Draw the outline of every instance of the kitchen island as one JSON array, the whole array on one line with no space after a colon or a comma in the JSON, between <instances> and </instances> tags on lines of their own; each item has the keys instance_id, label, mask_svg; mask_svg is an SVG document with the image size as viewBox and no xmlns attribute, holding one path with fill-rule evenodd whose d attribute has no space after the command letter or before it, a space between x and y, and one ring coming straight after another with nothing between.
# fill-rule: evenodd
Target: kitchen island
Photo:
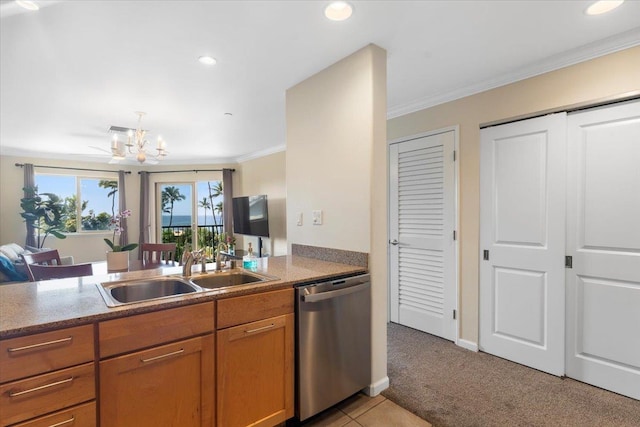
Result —
<instances>
[{"instance_id":1,"label":"kitchen island","mask_svg":"<svg viewBox=\"0 0 640 427\"><path fill-rule=\"evenodd\" d=\"M153 277L182 274L182 267L176 267L152 270L145 270L68 279L62 279L38 282L13 283L0 286L0 339L38 332L62 327L79 325L107 319L223 298L292 287L297 284L343 275L359 273L366 271L363 267L323 261L299 256L279 256L260 259L257 272L279 278L279 280L262 283L238 285L231 287L208 290L202 293L185 294L171 298L125 305L111 308L107 307L97 288L97 284L103 282L140 279ZM193 270L194 278L199 274L199 266L195 266ZM210 273L214 268L214 264L207 264Z\"/></svg>"},{"instance_id":2,"label":"kitchen island","mask_svg":"<svg viewBox=\"0 0 640 427\"><path fill-rule=\"evenodd\" d=\"M73 421L75 425L101 427L157 424L183 426L274 426L294 416L294 285L365 272L366 268L298 256L261 258L256 273L278 278L267 282L243 284L108 308L98 289L98 283L182 275L182 267L177 267L0 286L0 425L60 425ZM192 270L192 278L198 278L200 266Z\"/></svg>"}]
</instances>

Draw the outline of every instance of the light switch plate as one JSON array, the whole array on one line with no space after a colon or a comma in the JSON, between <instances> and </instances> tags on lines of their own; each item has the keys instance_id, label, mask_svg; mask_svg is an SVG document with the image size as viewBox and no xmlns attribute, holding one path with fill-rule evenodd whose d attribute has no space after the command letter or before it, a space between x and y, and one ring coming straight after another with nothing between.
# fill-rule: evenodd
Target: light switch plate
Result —
<instances>
[{"instance_id":1,"label":"light switch plate","mask_svg":"<svg viewBox=\"0 0 640 427\"><path fill-rule=\"evenodd\" d=\"M300 212L297 214L297 218L296 225L298 226L302 226L303 224L303 214L304 213Z\"/></svg>"},{"instance_id":2,"label":"light switch plate","mask_svg":"<svg viewBox=\"0 0 640 427\"><path fill-rule=\"evenodd\" d=\"M322 211L320 210L315 210L313 211L312 212L312 219L313 225L322 225Z\"/></svg>"}]
</instances>

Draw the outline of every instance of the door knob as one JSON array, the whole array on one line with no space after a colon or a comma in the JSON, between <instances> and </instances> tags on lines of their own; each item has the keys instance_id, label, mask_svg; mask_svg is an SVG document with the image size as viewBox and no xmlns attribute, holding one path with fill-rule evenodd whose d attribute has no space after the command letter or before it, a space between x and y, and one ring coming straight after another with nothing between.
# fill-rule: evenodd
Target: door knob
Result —
<instances>
[{"instance_id":1,"label":"door knob","mask_svg":"<svg viewBox=\"0 0 640 427\"><path fill-rule=\"evenodd\" d=\"M400 243L395 239L391 240L388 242L393 245L397 245Z\"/></svg>"}]
</instances>

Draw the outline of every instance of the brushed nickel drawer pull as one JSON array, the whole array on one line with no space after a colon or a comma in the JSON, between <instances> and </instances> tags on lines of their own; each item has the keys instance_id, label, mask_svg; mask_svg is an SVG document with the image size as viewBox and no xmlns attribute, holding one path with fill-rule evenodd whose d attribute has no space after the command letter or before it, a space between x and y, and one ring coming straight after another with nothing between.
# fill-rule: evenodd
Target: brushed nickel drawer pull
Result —
<instances>
[{"instance_id":1,"label":"brushed nickel drawer pull","mask_svg":"<svg viewBox=\"0 0 640 427\"><path fill-rule=\"evenodd\" d=\"M52 387L68 383L73 381L75 377L71 377L66 379L48 384L30 389L18 392L11 392L9 393L9 397L15 397L19 396L38 391Z\"/></svg>"},{"instance_id":2,"label":"brushed nickel drawer pull","mask_svg":"<svg viewBox=\"0 0 640 427\"><path fill-rule=\"evenodd\" d=\"M72 423L75 421L75 417L73 416L72 415L71 419L66 420L49 426L50 427L57 427L62 426L67 424Z\"/></svg>"},{"instance_id":3,"label":"brushed nickel drawer pull","mask_svg":"<svg viewBox=\"0 0 640 427\"><path fill-rule=\"evenodd\" d=\"M69 337L60 339L46 342L37 344L14 348L9 348L6 350L10 353L22 351L41 347L46 346L72 341L73 337L71 336Z\"/></svg>"},{"instance_id":4,"label":"brushed nickel drawer pull","mask_svg":"<svg viewBox=\"0 0 640 427\"><path fill-rule=\"evenodd\" d=\"M271 324L266 326L257 328L255 329L247 330L244 332L248 334L272 328L276 325L275 324Z\"/></svg>"},{"instance_id":5,"label":"brushed nickel drawer pull","mask_svg":"<svg viewBox=\"0 0 640 427\"><path fill-rule=\"evenodd\" d=\"M146 363L173 356L184 352L184 348L176 351L162 355L153 357L146 359L141 359L141 362Z\"/></svg>"}]
</instances>

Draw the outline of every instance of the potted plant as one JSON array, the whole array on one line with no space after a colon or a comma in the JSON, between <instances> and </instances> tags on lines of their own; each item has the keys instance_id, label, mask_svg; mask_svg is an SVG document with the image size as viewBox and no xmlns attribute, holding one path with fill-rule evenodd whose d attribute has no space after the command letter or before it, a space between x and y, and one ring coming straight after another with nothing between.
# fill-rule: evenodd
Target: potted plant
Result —
<instances>
[{"instance_id":1,"label":"potted plant","mask_svg":"<svg viewBox=\"0 0 640 427\"><path fill-rule=\"evenodd\" d=\"M107 251L107 267L108 271L124 271L128 270L129 264L129 252L138 246L137 242L124 245L119 244L120 235L123 229L122 222L123 220L131 215L131 211L127 209L113 216L110 221L110 225L113 227L113 235L112 239L105 238L104 240L112 251ZM116 240L116 236L118 236L118 240Z\"/></svg>"},{"instance_id":2,"label":"potted plant","mask_svg":"<svg viewBox=\"0 0 640 427\"><path fill-rule=\"evenodd\" d=\"M66 235L62 233L65 229L63 214L64 210L64 205L60 197L52 193L46 193L38 194L38 186L32 187L24 187L23 190L27 196L21 199L20 207L24 210L20 214L27 224L27 233L31 229L37 230L37 235L35 236L35 244L37 248L42 248L47 237L51 235L59 239L65 239Z\"/></svg>"}]
</instances>

